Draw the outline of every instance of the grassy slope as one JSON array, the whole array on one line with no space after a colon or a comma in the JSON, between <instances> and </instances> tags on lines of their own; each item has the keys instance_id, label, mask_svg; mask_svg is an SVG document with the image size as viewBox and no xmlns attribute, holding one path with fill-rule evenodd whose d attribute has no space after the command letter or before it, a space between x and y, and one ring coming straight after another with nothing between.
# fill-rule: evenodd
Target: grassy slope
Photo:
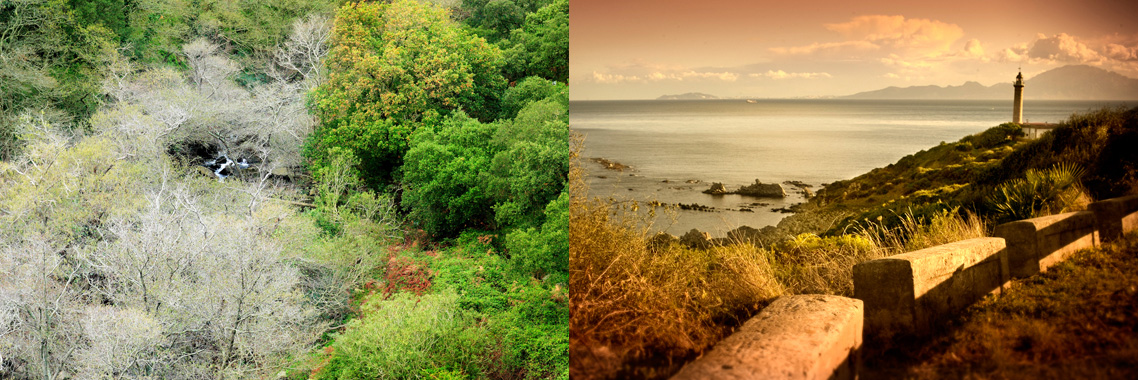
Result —
<instances>
[{"instance_id":1,"label":"grassy slope","mask_svg":"<svg viewBox=\"0 0 1138 380\"><path fill-rule=\"evenodd\" d=\"M892 360L867 359L865 378L1000 378L1023 379L1052 378L1138 378L1138 233L1132 233L1118 243L1079 252L1046 272L1018 282L1004 296L991 296L970 309L943 334L922 347L910 347L891 351Z\"/></svg>"},{"instance_id":2,"label":"grassy slope","mask_svg":"<svg viewBox=\"0 0 1138 380\"><path fill-rule=\"evenodd\" d=\"M1098 200L1138 192L1138 148L1138 113L1136 109L1106 109L1075 115L1063 122L1059 128L1039 139L1027 140L1017 137L1017 130L1005 124L951 143L944 143L902 158L897 162L848 180L834 182L818 192L817 196L801 207L801 212L780 222L777 234L767 235L773 240L804 232L839 234L846 231L858 221L883 219L886 224L898 224L898 216L909 212L919 217L941 210L960 207L990 219L992 214L984 198L1000 183L1023 176L1028 169L1044 169L1062 162L1073 163L1087 171L1082 180L1089 195Z\"/></svg>"}]
</instances>

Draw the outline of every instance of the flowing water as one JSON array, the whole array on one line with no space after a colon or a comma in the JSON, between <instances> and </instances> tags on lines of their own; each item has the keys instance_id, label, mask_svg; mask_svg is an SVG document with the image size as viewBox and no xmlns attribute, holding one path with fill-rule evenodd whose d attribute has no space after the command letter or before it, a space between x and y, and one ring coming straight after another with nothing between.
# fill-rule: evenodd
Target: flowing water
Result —
<instances>
[{"instance_id":1,"label":"flowing water","mask_svg":"<svg viewBox=\"0 0 1138 380\"><path fill-rule=\"evenodd\" d=\"M570 104L570 128L586 136L581 158L591 195L665 204L699 204L715 208L715 212L679 210L677 214L659 213L652 229L679 235L693 227L722 237L726 231L744 225L757 228L778 223L786 214L771 209L787 207L805 199L795 186L785 185L788 198L755 198L736 195L713 196L701 193L714 182L723 182L730 191L760 179L763 183L804 182L815 190L829 182L848 179L943 142L951 142L1010 120L1012 101L908 100L801 100L603 101L575 101ZM1134 106L1135 102L1037 101L1025 101L1024 117L1027 122L1060 122L1071 114L1109 106ZM590 159L601 158L631 167L622 171L610 170Z\"/></svg>"}]
</instances>

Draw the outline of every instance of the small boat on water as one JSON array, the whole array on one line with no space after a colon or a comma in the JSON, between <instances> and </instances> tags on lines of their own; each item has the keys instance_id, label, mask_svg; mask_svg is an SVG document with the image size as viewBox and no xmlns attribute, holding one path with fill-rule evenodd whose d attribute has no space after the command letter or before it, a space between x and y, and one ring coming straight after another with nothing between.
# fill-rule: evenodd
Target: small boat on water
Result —
<instances>
[{"instance_id":1,"label":"small boat on water","mask_svg":"<svg viewBox=\"0 0 1138 380\"><path fill-rule=\"evenodd\" d=\"M759 103L756 100L750 99L746 99L747 103L753 103L751 104Z\"/></svg>"}]
</instances>

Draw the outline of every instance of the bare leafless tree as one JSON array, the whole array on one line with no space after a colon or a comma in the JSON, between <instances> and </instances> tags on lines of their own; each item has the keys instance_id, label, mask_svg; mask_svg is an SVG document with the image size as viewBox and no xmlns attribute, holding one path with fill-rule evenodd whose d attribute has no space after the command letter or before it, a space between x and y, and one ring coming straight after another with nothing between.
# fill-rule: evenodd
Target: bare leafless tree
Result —
<instances>
[{"instance_id":1,"label":"bare leafless tree","mask_svg":"<svg viewBox=\"0 0 1138 380\"><path fill-rule=\"evenodd\" d=\"M294 76L299 76L305 84L305 89L317 87L323 73L322 61L328 50L327 42L331 34L331 22L326 16L314 14L305 18L294 20L292 27L292 31L283 45L277 49L275 56L276 65L282 69L284 73L276 72L279 80L283 80L285 75Z\"/></svg>"}]
</instances>

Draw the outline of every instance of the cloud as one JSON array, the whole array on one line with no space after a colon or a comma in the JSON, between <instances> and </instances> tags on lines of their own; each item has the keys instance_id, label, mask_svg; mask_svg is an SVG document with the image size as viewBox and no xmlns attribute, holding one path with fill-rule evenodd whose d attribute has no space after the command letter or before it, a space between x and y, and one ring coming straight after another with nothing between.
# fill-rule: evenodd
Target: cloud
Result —
<instances>
[{"instance_id":1,"label":"cloud","mask_svg":"<svg viewBox=\"0 0 1138 380\"><path fill-rule=\"evenodd\" d=\"M884 75L883 76L883 77L893 79L899 79L900 77L898 74L894 73L888 73Z\"/></svg>"},{"instance_id":2,"label":"cloud","mask_svg":"<svg viewBox=\"0 0 1138 380\"><path fill-rule=\"evenodd\" d=\"M1062 33L1051 36L1039 33L1034 40L1029 43L1023 43L1004 49L997 54L997 60L1009 62L1052 63L1101 64L1111 60L1118 61L1138 60L1138 47L1128 47L1124 45L1110 42L1097 44L1097 48L1077 37Z\"/></svg>"},{"instance_id":3,"label":"cloud","mask_svg":"<svg viewBox=\"0 0 1138 380\"><path fill-rule=\"evenodd\" d=\"M1028 56L1027 53L1029 44L1024 43L1012 47L1006 48L997 53L996 56L997 60L1001 62L1023 62L1028 60Z\"/></svg>"},{"instance_id":4,"label":"cloud","mask_svg":"<svg viewBox=\"0 0 1138 380\"><path fill-rule=\"evenodd\" d=\"M928 69L934 66L931 62L920 59L912 60L903 58L895 54L891 54L889 57L881 58L879 61L884 64L891 66L899 67L905 69Z\"/></svg>"},{"instance_id":5,"label":"cloud","mask_svg":"<svg viewBox=\"0 0 1138 380\"><path fill-rule=\"evenodd\" d=\"M616 84L628 82L642 82L641 78L637 76L627 76L619 74L607 74L594 71L593 74L593 81L597 83L606 84Z\"/></svg>"},{"instance_id":6,"label":"cloud","mask_svg":"<svg viewBox=\"0 0 1138 380\"><path fill-rule=\"evenodd\" d=\"M1024 63L1035 65L1080 64L1092 65L1133 77L1138 76L1138 35L1132 36L1115 35L1089 39L1060 33L1050 36L1040 33L1032 41L1018 44L999 51L995 57L998 61Z\"/></svg>"},{"instance_id":7,"label":"cloud","mask_svg":"<svg viewBox=\"0 0 1138 380\"><path fill-rule=\"evenodd\" d=\"M1026 54L1031 58L1063 62L1084 63L1097 62L1103 59L1097 52L1087 46L1087 45L1064 33L1052 37L1048 37L1040 33Z\"/></svg>"},{"instance_id":8,"label":"cloud","mask_svg":"<svg viewBox=\"0 0 1138 380\"><path fill-rule=\"evenodd\" d=\"M724 81L731 82L738 80L738 74L730 72L703 72L687 71L679 74L679 79L692 78L717 79Z\"/></svg>"},{"instance_id":9,"label":"cloud","mask_svg":"<svg viewBox=\"0 0 1138 380\"><path fill-rule=\"evenodd\" d=\"M809 45L793 47L778 47L770 48L771 51L777 54L792 55L808 55L820 52L836 52L844 50L862 51L879 50L880 46L871 42L865 41L844 41L846 42L822 43L814 43Z\"/></svg>"},{"instance_id":10,"label":"cloud","mask_svg":"<svg viewBox=\"0 0 1138 380\"><path fill-rule=\"evenodd\" d=\"M1138 46L1134 47L1129 47L1114 43L1109 43L1104 46L1102 54L1108 58L1121 61L1129 61L1138 60Z\"/></svg>"},{"instance_id":11,"label":"cloud","mask_svg":"<svg viewBox=\"0 0 1138 380\"><path fill-rule=\"evenodd\" d=\"M592 75L593 82L603 84L638 83L669 81L702 80L718 80L726 82L733 82L738 79L739 74L727 71L721 72L702 72L690 70L675 72L668 72L658 71L640 75L612 73L605 73L594 71Z\"/></svg>"},{"instance_id":12,"label":"cloud","mask_svg":"<svg viewBox=\"0 0 1138 380\"><path fill-rule=\"evenodd\" d=\"M772 79L785 79L800 78L804 79L823 78L831 78L832 76L828 73L823 72L819 73L809 72L788 73L782 70L769 70L765 73L754 73L748 74L749 77L756 78L760 78L764 77Z\"/></svg>"},{"instance_id":13,"label":"cloud","mask_svg":"<svg viewBox=\"0 0 1138 380\"><path fill-rule=\"evenodd\" d=\"M771 53L785 55L822 55L844 59L877 60L885 64L900 67L907 70L930 69L935 61L949 59L987 59L982 45L975 39L967 41L962 48L955 44L963 37L964 31L960 26L935 20L916 18L906 18L900 15L868 15L855 17L846 22L827 24L823 27L844 37L844 42L820 42L799 46L770 48Z\"/></svg>"},{"instance_id":14,"label":"cloud","mask_svg":"<svg viewBox=\"0 0 1138 380\"><path fill-rule=\"evenodd\" d=\"M855 17L850 22L823 25L828 29L839 33L852 40L859 41L866 41L881 45L891 46L899 48L933 50L947 50L952 43L960 39L964 34L963 29L957 25L929 19L908 19L900 15L868 15Z\"/></svg>"},{"instance_id":15,"label":"cloud","mask_svg":"<svg viewBox=\"0 0 1138 380\"><path fill-rule=\"evenodd\" d=\"M979 40L974 38L967 41L964 48L963 52L965 56L976 57L984 57L985 53L984 49L982 45Z\"/></svg>"}]
</instances>

